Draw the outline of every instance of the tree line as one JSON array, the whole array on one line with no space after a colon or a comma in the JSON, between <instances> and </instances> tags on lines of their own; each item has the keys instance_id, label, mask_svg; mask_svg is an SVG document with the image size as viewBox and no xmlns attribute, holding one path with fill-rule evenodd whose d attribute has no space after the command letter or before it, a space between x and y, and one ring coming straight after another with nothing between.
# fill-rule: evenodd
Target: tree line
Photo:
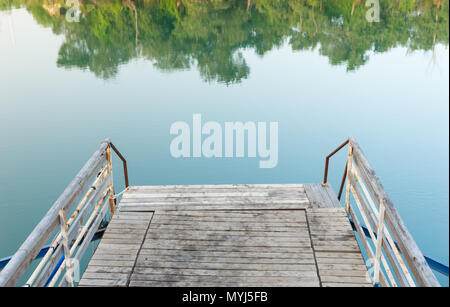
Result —
<instances>
[{"instance_id":1,"label":"tree line","mask_svg":"<svg viewBox=\"0 0 450 307\"><path fill-rule=\"evenodd\" d=\"M266 52L288 43L294 51L317 49L320 54L327 57L332 65L344 65L349 72L355 70L368 62L370 53L381 53L400 46L413 50L432 50L438 44L449 45L449 0L380 0L380 22L367 22L365 0L218 0L111 0L107 1L87 0L79 1L81 13L80 22L68 22L65 17L68 8L63 0L0 0L0 10L25 7L40 25L51 28L54 33L64 35L65 39L59 51L57 62L58 67L88 69L99 77L107 79L115 76L120 65L138 57L146 58L161 70L170 71L196 67L205 81L214 81L228 84L240 82L249 76L250 69L242 54L243 50L250 49L263 56Z\"/></svg>"}]
</instances>

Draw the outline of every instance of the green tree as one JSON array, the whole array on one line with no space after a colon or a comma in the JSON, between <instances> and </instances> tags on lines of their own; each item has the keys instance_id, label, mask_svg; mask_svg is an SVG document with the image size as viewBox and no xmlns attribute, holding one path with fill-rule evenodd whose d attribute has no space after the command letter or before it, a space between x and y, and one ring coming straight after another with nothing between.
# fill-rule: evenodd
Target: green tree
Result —
<instances>
[{"instance_id":1,"label":"green tree","mask_svg":"<svg viewBox=\"0 0 450 307\"><path fill-rule=\"evenodd\" d=\"M107 79L115 76L120 65L138 57L142 57L152 61L157 68L166 71L182 70L196 67L206 82L238 83L249 76L250 68L242 55L242 50L250 49L261 55L288 42L294 51L315 50L327 57L332 65L345 65L348 71L353 71L368 62L370 52L381 53L400 46L413 50L433 50L436 44L449 45L449 2L442 0L380 0L380 22L369 23L365 17L367 10L364 0L227 0L148 0L144 1L122 0L97 1L93 0L81 0L82 17L79 23L67 22L64 15L66 9L64 0L0 0L0 10L8 10L18 7L25 7L42 26L49 27L57 34L63 34L66 38L59 51L57 62L58 67L87 69L99 77Z\"/></svg>"}]
</instances>

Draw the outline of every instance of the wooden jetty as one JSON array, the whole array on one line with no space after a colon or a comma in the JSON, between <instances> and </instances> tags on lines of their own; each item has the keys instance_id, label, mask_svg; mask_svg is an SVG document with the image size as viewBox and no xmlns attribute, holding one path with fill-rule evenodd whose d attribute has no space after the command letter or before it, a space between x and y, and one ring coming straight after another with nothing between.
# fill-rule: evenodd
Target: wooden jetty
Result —
<instances>
[{"instance_id":1,"label":"wooden jetty","mask_svg":"<svg viewBox=\"0 0 450 307\"><path fill-rule=\"evenodd\" d=\"M440 286L357 143L352 137L327 157L324 182L316 184L185 185L177 186L129 186L126 161L109 140L105 140L16 253L0 275L0 286L15 286L21 276L26 286L171 286L263 287L268 286L366 287L375 286ZM327 183L328 162L332 155L348 144L348 159L338 197ZM113 149L124 163L126 189L121 193L115 194L112 176L111 154ZM92 257L87 258L87 267L78 275L80 261L86 258L86 249L103 225L108 224ZM27 269L47 241L51 246L33 269ZM342 206L340 200L345 182L345 199Z\"/></svg>"}]
</instances>

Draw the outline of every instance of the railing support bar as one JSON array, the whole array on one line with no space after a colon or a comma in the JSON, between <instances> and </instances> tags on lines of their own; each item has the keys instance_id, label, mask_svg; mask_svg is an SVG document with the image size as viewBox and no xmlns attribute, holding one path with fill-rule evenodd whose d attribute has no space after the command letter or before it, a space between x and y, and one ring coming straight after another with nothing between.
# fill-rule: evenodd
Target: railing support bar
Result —
<instances>
[{"instance_id":1,"label":"railing support bar","mask_svg":"<svg viewBox=\"0 0 450 307\"><path fill-rule=\"evenodd\" d=\"M384 226L385 208L384 201L380 202L380 207L378 221L377 233L376 242L375 262L374 269L374 282L375 284L379 283L380 268L381 266L380 262L382 254L382 245L384 234Z\"/></svg>"},{"instance_id":2,"label":"railing support bar","mask_svg":"<svg viewBox=\"0 0 450 307\"><path fill-rule=\"evenodd\" d=\"M342 178L340 187L338 195L338 199L340 202L342 194L344 185L347 177L347 175L348 161L345 166L345 168L344 173Z\"/></svg>"},{"instance_id":3,"label":"railing support bar","mask_svg":"<svg viewBox=\"0 0 450 307\"><path fill-rule=\"evenodd\" d=\"M109 202L111 214L111 216L114 215L115 210L115 206L116 202L114 196L114 189L112 169L111 149L111 146L108 146L106 150L106 154L108 171L111 177L110 182L109 188L111 192L109 198Z\"/></svg>"},{"instance_id":4,"label":"railing support bar","mask_svg":"<svg viewBox=\"0 0 450 307\"><path fill-rule=\"evenodd\" d=\"M348 155L346 169L346 173L345 175L348 179L351 174L352 170L353 150L352 144L349 144L348 149ZM349 212L350 201L351 191L351 185L350 180L347 180L346 187L346 191L345 208L346 212Z\"/></svg>"},{"instance_id":5,"label":"railing support bar","mask_svg":"<svg viewBox=\"0 0 450 307\"><path fill-rule=\"evenodd\" d=\"M59 212L60 225L61 229L61 233L63 240L64 255L65 259L66 273L64 277L70 287L74 286L73 274L71 256L69 241L68 236L68 226L66 222L66 217L65 210L61 209Z\"/></svg>"}]
</instances>

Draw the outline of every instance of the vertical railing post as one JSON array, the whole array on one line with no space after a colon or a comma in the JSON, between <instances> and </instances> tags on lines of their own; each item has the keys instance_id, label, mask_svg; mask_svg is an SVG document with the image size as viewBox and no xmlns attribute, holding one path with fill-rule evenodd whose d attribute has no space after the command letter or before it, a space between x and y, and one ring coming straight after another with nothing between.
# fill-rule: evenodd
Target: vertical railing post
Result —
<instances>
[{"instance_id":1,"label":"vertical railing post","mask_svg":"<svg viewBox=\"0 0 450 307\"><path fill-rule=\"evenodd\" d=\"M71 257L70 252L70 243L68 237L68 226L66 222L66 216L65 211L66 210L62 209L59 212L59 216L61 229L61 233L63 241L64 252L65 260L66 272L65 277L67 282L70 287L74 286L73 274Z\"/></svg>"},{"instance_id":2,"label":"vertical railing post","mask_svg":"<svg viewBox=\"0 0 450 307\"><path fill-rule=\"evenodd\" d=\"M113 180L112 166L111 151L111 145L109 145L106 150L107 163L108 167L108 172L109 172L111 176L110 181L111 179L110 186L110 193L109 200L111 215L114 215L115 209L115 200L114 195L115 195L114 191Z\"/></svg>"},{"instance_id":3,"label":"vertical railing post","mask_svg":"<svg viewBox=\"0 0 450 307\"><path fill-rule=\"evenodd\" d=\"M350 200L350 194L351 182L349 179L350 174L351 176L352 166L353 152L353 148L351 142L348 145L348 155L346 167L346 194L345 205L345 209L347 213L349 212Z\"/></svg>"},{"instance_id":4,"label":"vertical railing post","mask_svg":"<svg viewBox=\"0 0 450 307\"><path fill-rule=\"evenodd\" d=\"M379 284L380 268L381 267L380 262L382 254L382 247L384 232L384 228L385 206L384 201L383 199L380 203L379 215L378 217L377 236L376 243L375 241L376 247L375 257L374 272L374 284Z\"/></svg>"}]
</instances>

